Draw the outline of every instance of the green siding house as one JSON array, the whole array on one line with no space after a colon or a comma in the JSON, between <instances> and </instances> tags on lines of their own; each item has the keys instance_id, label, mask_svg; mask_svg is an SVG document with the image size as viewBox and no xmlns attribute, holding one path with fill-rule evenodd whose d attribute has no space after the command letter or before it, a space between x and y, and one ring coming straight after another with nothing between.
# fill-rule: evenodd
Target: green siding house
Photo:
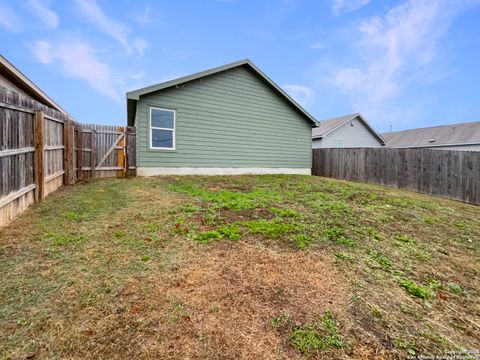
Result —
<instances>
[{"instance_id":1,"label":"green siding house","mask_svg":"<svg viewBox=\"0 0 480 360\"><path fill-rule=\"evenodd\" d=\"M138 176L168 175L187 175L191 174L206 175L286 173L293 174L311 174L311 130L316 124L313 118L249 60L244 60L127 93L127 113L129 126L136 126L137 140L136 155Z\"/></svg>"}]
</instances>

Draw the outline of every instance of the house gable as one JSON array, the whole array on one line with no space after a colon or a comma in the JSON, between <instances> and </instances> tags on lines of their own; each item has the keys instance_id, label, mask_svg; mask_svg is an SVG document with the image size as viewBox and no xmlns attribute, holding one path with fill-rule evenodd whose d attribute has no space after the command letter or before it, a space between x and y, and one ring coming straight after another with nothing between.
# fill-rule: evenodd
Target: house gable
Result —
<instances>
[{"instance_id":1,"label":"house gable","mask_svg":"<svg viewBox=\"0 0 480 360\"><path fill-rule=\"evenodd\" d=\"M135 122L137 129L137 161L139 167L223 167L246 168L296 168L309 169L311 165L311 132L312 122L283 96L273 89L269 83L260 77L248 66L237 66L231 68L166 88L139 95L135 113ZM153 107L176 110L176 149L169 151L158 151L150 149L149 109Z\"/></svg>"},{"instance_id":2,"label":"house gable","mask_svg":"<svg viewBox=\"0 0 480 360\"><path fill-rule=\"evenodd\" d=\"M183 84L233 69L241 67L249 68L256 76L267 84L276 92L288 103L300 113L315 127L317 124L316 120L281 88L249 60L243 60L217 67L193 74L143 88L137 90L131 91L127 93L127 120L129 126L133 126L135 117L137 102L141 96L173 87L178 87Z\"/></svg>"},{"instance_id":3,"label":"house gable","mask_svg":"<svg viewBox=\"0 0 480 360\"><path fill-rule=\"evenodd\" d=\"M328 120L321 121L319 128L314 128L312 132L313 141L312 148L326 148L337 147L339 144L343 147L379 147L385 145L385 141L362 116L361 114L354 114Z\"/></svg>"}]
</instances>

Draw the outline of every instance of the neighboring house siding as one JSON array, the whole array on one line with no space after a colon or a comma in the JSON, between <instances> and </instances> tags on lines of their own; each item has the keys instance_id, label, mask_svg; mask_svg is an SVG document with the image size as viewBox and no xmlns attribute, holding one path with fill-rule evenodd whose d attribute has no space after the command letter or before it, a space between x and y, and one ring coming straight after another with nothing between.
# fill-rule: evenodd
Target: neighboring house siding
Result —
<instances>
[{"instance_id":1,"label":"neighboring house siding","mask_svg":"<svg viewBox=\"0 0 480 360\"><path fill-rule=\"evenodd\" d=\"M336 147L336 141L343 141L343 147L347 148L358 147L381 147L382 145L376 137L364 126L362 122L357 119L348 122L332 132L320 139L313 139L312 146L314 148L332 148ZM352 122L354 126L350 125Z\"/></svg>"},{"instance_id":2,"label":"neighboring house siding","mask_svg":"<svg viewBox=\"0 0 480 360\"><path fill-rule=\"evenodd\" d=\"M136 120L137 134L137 167L181 167L296 168L311 169L311 123L265 83L245 67L239 67L171 88L141 96L137 106ZM172 109L176 110L176 149L169 151L149 150L149 110L150 106Z\"/></svg>"}]
</instances>

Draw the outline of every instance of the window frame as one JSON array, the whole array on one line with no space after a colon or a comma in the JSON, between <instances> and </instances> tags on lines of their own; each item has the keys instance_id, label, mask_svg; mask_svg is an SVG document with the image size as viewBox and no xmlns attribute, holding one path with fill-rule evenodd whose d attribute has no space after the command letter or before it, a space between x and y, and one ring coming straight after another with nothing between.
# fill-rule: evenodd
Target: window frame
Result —
<instances>
[{"instance_id":1,"label":"window frame","mask_svg":"<svg viewBox=\"0 0 480 360\"><path fill-rule=\"evenodd\" d=\"M149 108L149 150L172 151L176 151L176 110L151 106ZM152 126L152 114L153 110L157 110L169 112L173 112L173 128L166 128L162 127ZM153 146L153 129L162 130L172 131L172 147L157 147Z\"/></svg>"}]
</instances>

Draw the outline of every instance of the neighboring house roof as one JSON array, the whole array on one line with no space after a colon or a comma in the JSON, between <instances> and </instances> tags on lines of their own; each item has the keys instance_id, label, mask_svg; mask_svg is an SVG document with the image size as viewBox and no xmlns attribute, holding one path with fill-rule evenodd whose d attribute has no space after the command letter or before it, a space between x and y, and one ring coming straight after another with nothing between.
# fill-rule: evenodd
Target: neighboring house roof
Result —
<instances>
[{"instance_id":1,"label":"neighboring house roof","mask_svg":"<svg viewBox=\"0 0 480 360\"><path fill-rule=\"evenodd\" d=\"M349 122L357 118L361 121L368 130L378 139L381 144L385 145L386 143L385 139L378 133L374 129L360 113L352 114L334 118L325 120L321 120L319 126L312 129L312 139L320 139L333 132L340 127Z\"/></svg>"},{"instance_id":2,"label":"neighboring house roof","mask_svg":"<svg viewBox=\"0 0 480 360\"><path fill-rule=\"evenodd\" d=\"M431 147L480 144L480 122L469 122L467 123L454 124L423 128L413 129L386 133L382 134L387 141L389 147L401 148L412 147Z\"/></svg>"},{"instance_id":3,"label":"neighboring house roof","mask_svg":"<svg viewBox=\"0 0 480 360\"><path fill-rule=\"evenodd\" d=\"M307 119L314 125L317 125L316 119L304 109L294 100L279 86L274 82L255 65L248 59L235 62L203 71L197 73L161 83L136 90L127 92L127 111L128 125L132 126L134 123L136 108L136 104L139 99L143 95L175 86L194 80L218 73L238 67L245 66L250 68L258 76L265 81L276 91L282 96Z\"/></svg>"},{"instance_id":4,"label":"neighboring house roof","mask_svg":"<svg viewBox=\"0 0 480 360\"><path fill-rule=\"evenodd\" d=\"M0 54L0 73L12 83L20 89L26 94L35 100L49 107L66 114L64 110L49 97L36 85L18 69L4 57Z\"/></svg>"}]
</instances>

